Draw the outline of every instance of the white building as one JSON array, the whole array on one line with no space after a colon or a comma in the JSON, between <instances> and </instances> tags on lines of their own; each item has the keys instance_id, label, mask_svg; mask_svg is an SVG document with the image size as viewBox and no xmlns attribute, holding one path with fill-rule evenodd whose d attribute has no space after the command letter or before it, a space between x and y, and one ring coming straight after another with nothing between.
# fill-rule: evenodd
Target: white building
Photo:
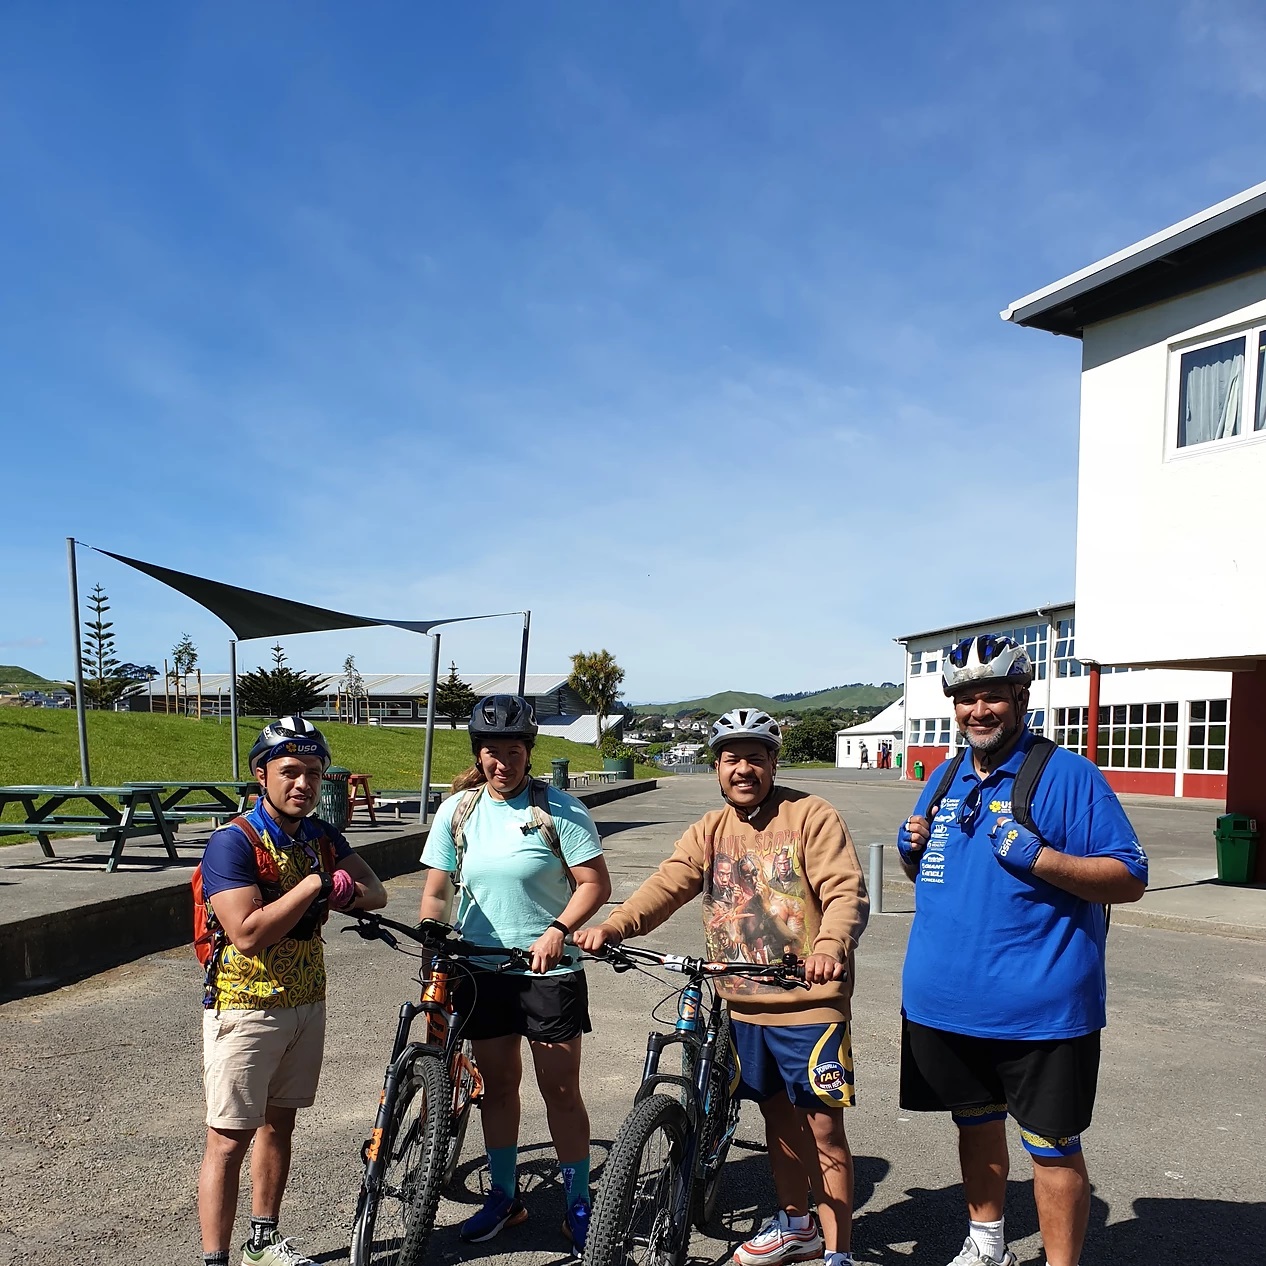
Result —
<instances>
[{"instance_id":1,"label":"white building","mask_svg":"<svg viewBox=\"0 0 1266 1266\"><path fill-rule=\"evenodd\" d=\"M1219 799L1226 795L1231 673L1160 668L1133 669L1102 666L1097 725L1097 762L1116 791ZM899 637L906 650L906 777L917 778L920 765L926 778L960 740L942 683L942 665L949 651L962 638L988 632L1007 634L1025 646L1034 662L1035 678L1030 693L1029 726L1063 745L1088 755L1089 739L1090 675L1079 657L1079 623L1074 604L1067 603Z\"/></svg>"},{"instance_id":2,"label":"white building","mask_svg":"<svg viewBox=\"0 0 1266 1266\"><path fill-rule=\"evenodd\" d=\"M900 767L904 746L904 697L893 702L868 721L836 732L836 768L860 768L862 763L862 748L865 744L869 764L874 768L876 755L880 743L887 742L892 744L893 761L892 766L894 770Z\"/></svg>"},{"instance_id":3,"label":"white building","mask_svg":"<svg viewBox=\"0 0 1266 1266\"><path fill-rule=\"evenodd\" d=\"M1266 821L1266 556L1260 542L1262 488L1266 488L1266 182L1018 300L1001 314L1005 320L1083 341L1076 587L1079 655L1095 662L1224 670L1231 672L1227 809ZM1266 847L1258 850L1256 879L1266 881Z\"/></svg>"}]
</instances>

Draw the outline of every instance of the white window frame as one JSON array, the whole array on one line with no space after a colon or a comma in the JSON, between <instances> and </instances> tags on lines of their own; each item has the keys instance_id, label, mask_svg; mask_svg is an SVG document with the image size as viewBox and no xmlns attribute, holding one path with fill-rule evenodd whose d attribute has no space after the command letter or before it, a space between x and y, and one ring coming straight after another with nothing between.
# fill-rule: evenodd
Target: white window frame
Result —
<instances>
[{"instance_id":1,"label":"white window frame","mask_svg":"<svg viewBox=\"0 0 1266 1266\"><path fill-rule=\"evenodd\" d=\"M1168 344L1166 407L1165 456L1167 461L1184 460L1198 455L1225 451L1229 447L1266 441L1266 428L1253 430L1257 407L1259 347L1266 338L1266 323L1260 316L1254 321ZM1245 367L1241 393L1239 434L1178 446L1179 411L1182 394L1181 365L1183 356L1237 338L1245 338Z\"/></svg>"},{"instance_id":2,"label":"white window frame","mask_svg":"<svg viewBox=\"0 0 1266 1266\"><path fill-rule=\"evenodd\" d=\"M1190 700L1187 707L1187 733L1185 773L1226 775L1229 741L1230 699ZM1221 768L1210 768L1209 757L1211 752L1219 753L1221 758ZM1213 744L1209 740L1209 730L1218 728L1222 734L1222 742ZM1198 728L1203 730L1203 742L1192 742L1192 732ZM1220 705L1222 720L1218 721L1209 719L1216 706ZM1195 753L1200 753L1201 764L1197 766L1191 762ZM1198 715L1198 709L1203 709L1203 716Z\"/></svg>"}]
</instances>

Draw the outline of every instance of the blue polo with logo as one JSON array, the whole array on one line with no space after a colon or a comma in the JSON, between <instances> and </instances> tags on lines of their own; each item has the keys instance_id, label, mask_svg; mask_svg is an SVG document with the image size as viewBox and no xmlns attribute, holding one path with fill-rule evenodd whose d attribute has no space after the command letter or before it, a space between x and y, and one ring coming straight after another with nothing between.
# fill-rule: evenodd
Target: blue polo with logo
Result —
<instances>
[{"instance_id":1,"label":"blue polo with logo","mask_svg":"<svg viewBox=\"0 0 1266 1266\"><path fill-rule=\"evenodd\" d=\"M989 836L997 817L1011 815L1011 789L1034 736L1026 729L1010 758L982 781L968 753L931 823L931 841L921 860L915 884L916 909L903 970L903 1015L919 1024L971 1036L1032 1040L1065 1039L1097 1031L1106 1024L1105 915L1102 906L1081 899L1033 875L1015 875L996 859ZM1148 860L1120 803L1096 765L1062 746L1054 751L1033 792L1031 822L1048 846L1075 856L1113 857L1146 883ZM931 777L913 812L925 816L940 779L939 771Z\"/></svg>"}]
</instances>

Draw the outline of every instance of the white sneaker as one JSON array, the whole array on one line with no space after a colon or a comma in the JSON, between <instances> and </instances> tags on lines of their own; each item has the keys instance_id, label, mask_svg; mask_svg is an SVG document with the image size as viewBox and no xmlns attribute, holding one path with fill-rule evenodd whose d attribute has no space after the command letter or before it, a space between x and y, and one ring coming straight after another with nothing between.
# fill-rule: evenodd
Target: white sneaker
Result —
<instances>
[{"instance_id":1,"label":"white sneaker","mask_svg":"<svg viewBox=\"0 0 1266 1266\"><path fill-rule=\"evenodd\" d=\"M1017 1266L1017 1257L1009 1250L1004 1250L1004 1255L1000 1261L980 1252L970 1235L965 1241L962 1250L947 1266Z\"/></svg>"},{"instance_id":2,"label":"white sneaker","mask_svg":"<svg viewBox=\"0 0 1266 1266\"><path fill-rule=\"evenodd\" d=\"M278 1238L257 1253L244 1246L241 1266L317 1266L313 1261L299 1252L296 1246L297 1241L291 1238Z\"/></svg>"},{"instance_id":3,"label":"white sneaker","mask_svg":"<svg viewBox=\"0 0 1266 1266\"><path fill-rule=\"evenodd\" d=\"M808 1226L802 1229L791 1228L787 1212L781 1209L751 1238L734 1251L732 1260L740 1266L772 1266L776 1263L795 1262L820 1258L823 1253L823 1240L814 1218L810 1215Z\"/></svg>"}]
</instances>

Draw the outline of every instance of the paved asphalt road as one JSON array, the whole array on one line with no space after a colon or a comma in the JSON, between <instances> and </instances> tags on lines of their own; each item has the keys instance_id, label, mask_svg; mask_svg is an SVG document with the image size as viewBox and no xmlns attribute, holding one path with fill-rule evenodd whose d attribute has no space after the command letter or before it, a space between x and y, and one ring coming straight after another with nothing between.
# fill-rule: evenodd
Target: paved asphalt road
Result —
<instances>
[{"instance_id":1,"label":"paved asphalt road","mask_svg":"<svg viewBox=\"0 0 1266 1266\"><path fill-rule=\"evenodd\" d=\"M52 993L0 1007L0 1192L0 1263L199 1262L193 1197L201 1142L198 973L190 952L173 950ZM1266 1133L1261 1106L1266 1089L1266 943L1123 925L1113 929L1110 946L1110 1014L1096 1123L1086 1138L1095 1194L1086 1262L1155 1266L1199 1260L1266 1262ZM942 1117L903 1115L896 1105L900 965L910 918L897 913L874 917L861 946L854 1026L860 1105L846 1118L857 1161L856 1251L860 1261L944 1266L965 1234L951 1127ZM302 1116L283 1224L318 1262L343 1262L358 1178L358 1149L372 1119L398 1002L411 993L410 962L380 946L331 935L331 1033L318 1106ZM473 1130L453 1199L444 1202L431 1256L438 1263L501 1255L516 1266L562 1263L561 1203L538 1096L525 1093L523 1160L531 1220L474 1252L459 1245L453 1229L479 1199L481 1168ZM587 1040L585 1082L599 1164L632 1098L651 1007L669 991L642 977L615 977L590 967L595 1033ZM632 889L688 823L716 801L714 783L700 777L668 780L659 791L597 809L619 897ZM721 1195L726 1224L720 1238L695 1237L691 1253L697 1262L719 1263L770 1209L772 1199L756 1110L747 1108ZM886 837L912 802L912 788L880 780L806 778L802 784L841 806L859 844ZM1013 1136L1008 1233L1022 1263L1041 1262L1025 1156ZM1133 809L1144 839L1179 851L1208 830L1202 817L1179 808ZM694 951L702 946L697 911L687 908L652 939L659 947ZM421 888L417 875L391 882L392 914L411 917ZM889 909L909 908L908 891L891 875Z\"/></svg>"}]
</instances>

